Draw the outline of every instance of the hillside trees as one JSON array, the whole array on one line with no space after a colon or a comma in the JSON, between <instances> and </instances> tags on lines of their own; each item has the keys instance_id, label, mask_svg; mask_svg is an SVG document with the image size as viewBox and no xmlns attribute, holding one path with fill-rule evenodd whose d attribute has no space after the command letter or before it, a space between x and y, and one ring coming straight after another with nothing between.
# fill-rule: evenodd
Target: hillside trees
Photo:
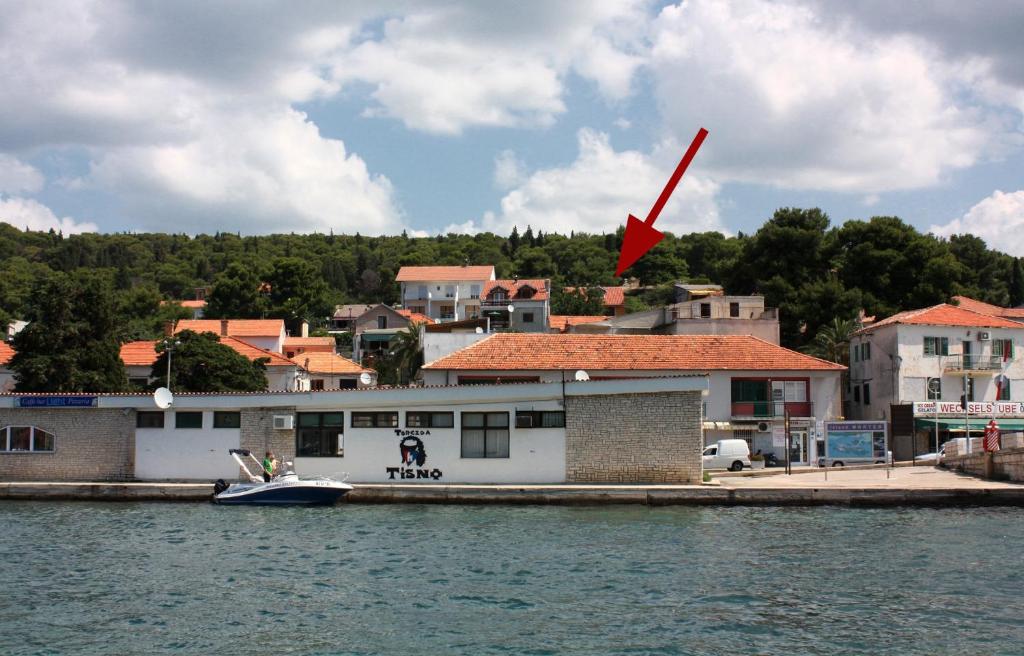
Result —
<instances>
[{"instance_id":1,"label":"hillside trees","mask_svg":"<svg viewBox=\"0 0 1024 656\"><path fill-rule=\"evenodd\" d=\"M265 364L268 358L262 358L252 361L226 345L220 343L218 336L213 333L197 333L187 329L176 334L171 355L171 389L175 392L205 392L260 391L267 389L266 371ZM158 341L157 348L159 355L152 368L153 387L167 387L167 343Z\"/></svg>"}]
</instances>

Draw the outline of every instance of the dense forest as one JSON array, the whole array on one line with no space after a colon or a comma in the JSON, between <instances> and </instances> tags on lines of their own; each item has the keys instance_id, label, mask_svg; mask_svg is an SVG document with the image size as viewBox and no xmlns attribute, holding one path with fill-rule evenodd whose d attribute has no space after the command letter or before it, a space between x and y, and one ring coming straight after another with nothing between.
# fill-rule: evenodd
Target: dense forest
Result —
<instances>
[{"instance_id":1,"label":"dense forest","mask_svg":"<svg viewBox=\"0 0 1024 656\"><path fill-rule=\"evenodd\" d=\"M314 325L324 322L335 304L354 302L398 302L395 274L402 265L493 264L499 277L551 277L555 287L620 284L614 273L623 234L547 234L529 227L506 236L450 234L431 237L298 234L244 236L228 233L195 236L168 234L85 234L66 236L53 232L27 232L0 222L0 322L44 316L36 305L45 295L39 291L56 279L100 278L110 294L117 317L116 337L122 341L156 335L163 321L174 317L179 310L160 301L193 298L196 288L212 287L207 316L306 318ZM669 299L673 281L721 283L732 294L764 293L767 305L780 308L783 344L800 348L834 318L853 318L860 309L878 316L948 300L955 293L1002 305L1024 303L1024 273L1021 260L987 248L982 240L969 234L943 239L922 233L898 218L881 216L832 226L829 217L818 209L780 209L753 234L726 236L716 232L670 235L625 273L649 289L629 301L634 310Z\"/></svg>"}]
</instances>

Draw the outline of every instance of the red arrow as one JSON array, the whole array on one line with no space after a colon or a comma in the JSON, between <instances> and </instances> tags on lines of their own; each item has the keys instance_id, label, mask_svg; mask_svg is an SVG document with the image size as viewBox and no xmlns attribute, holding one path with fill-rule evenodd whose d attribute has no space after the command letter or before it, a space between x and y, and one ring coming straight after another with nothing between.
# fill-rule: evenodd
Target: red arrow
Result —
<instances>
[{"instance_id":1,"label":"red arrow","mask_svg":"<svg viewBox=\"0 0 1024 656\"><path fill-rule=\"evenodd\" d=\"M615 275L619 276L663 238L664 234L654 228L653 225L707 135L708 131L701 127L652 208L645 221L642 222L631 214L629 215Z\"/></svg>"}]
</instances>

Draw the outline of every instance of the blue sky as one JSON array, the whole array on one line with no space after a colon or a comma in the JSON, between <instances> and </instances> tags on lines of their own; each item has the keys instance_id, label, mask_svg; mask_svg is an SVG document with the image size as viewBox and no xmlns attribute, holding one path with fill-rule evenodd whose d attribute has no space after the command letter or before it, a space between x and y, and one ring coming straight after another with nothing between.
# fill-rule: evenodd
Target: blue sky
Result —
<instances>
[{"instance_id":1,"label":"blue sky","mask_svg":"<svg viewBox=\"0 0 1024 656\"><path fill-rule=\"evenodd\" d=\"M613 230L629 213L645 215L694 133L703 125L711 134L658 223L674 231L752 232L779 206L822 207L834 221L890 214L942 235L972 231L999 249L1024 257L1024 145L1023 2L992 3L982 15L964 3L843 3L821 0L675 3L638 2L485 4L448 2L318 3L250 5L238 2L0 4L0 81L8 97L0 106L0 220L37 229L187 232L361 232L365 234L492 230L505 233L514 225L559 232Z\"/></svg>"}]
</instances>

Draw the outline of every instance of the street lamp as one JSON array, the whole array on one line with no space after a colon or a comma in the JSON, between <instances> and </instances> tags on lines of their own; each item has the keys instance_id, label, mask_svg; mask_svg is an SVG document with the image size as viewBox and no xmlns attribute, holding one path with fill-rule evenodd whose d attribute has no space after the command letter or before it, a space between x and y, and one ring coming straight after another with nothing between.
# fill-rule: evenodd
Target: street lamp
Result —
<instances>
[{"instance_id":1,"label":"street lamp","mask_svg":"<svg viewBox=\"0 0 1024 656\"><path fill-rule=\"evenodd\" d=\"M175 347L179 346L181 343L179 339L165 338L162 342L163 345L167 354L167 364L166 387L171 391L171 367L172 353Z\"/></svg>"}]
</instances>

